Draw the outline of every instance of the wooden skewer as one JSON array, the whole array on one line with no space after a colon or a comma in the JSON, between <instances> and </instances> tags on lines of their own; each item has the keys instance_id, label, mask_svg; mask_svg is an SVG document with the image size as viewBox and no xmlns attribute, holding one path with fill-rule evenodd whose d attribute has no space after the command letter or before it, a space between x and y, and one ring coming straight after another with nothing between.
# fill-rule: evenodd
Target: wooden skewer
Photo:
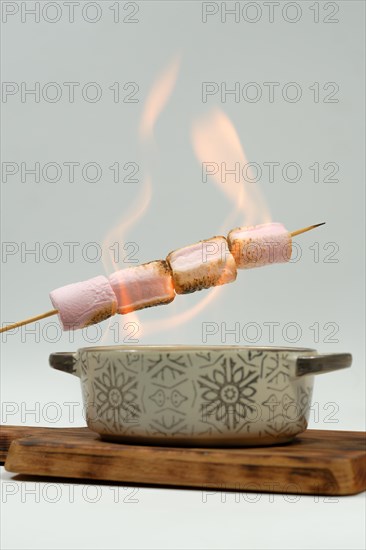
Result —
<instances>
[{"instance_id":1,"label":"wooden skewer","mask_svg":"<svg viewBox=\"0 0 366 550\"><path fill-rule=\"evenodd\" d=\"M58 313L58 309L55 309L47 312L27 319L8 325L4 327L0 328L0 333L5 332L9 330L14 329L27 324L52 316Z\"/></svg>"},{"instance_id":2,"label":"wooden skewer","mask_svg":"<svg viewBox=\"0 0 366 550\"><path fill-rule=\"evenodd\" d=\"M290 233L291 237L293 237L311 230L325 224L327 222L323 222L321 223L309 226L305 228L294 231Z\"/></svg>"},{"instance_id":3,"label":"wooden skewer","mask_svg":"<svg viewBox=\"0 0 366 550\"><path fill-rule=\"evenodd\" d=\"M45 313L23 320L19 322L8 325L4 327L0 328L0 333L4 332L26 325L45 318L55 315L59 312L55 309ZM325 224L324 222L317 224L313 225L294 231L289 234L293 237L301 234L311 230Z\"/></svg>"}]
</instances>

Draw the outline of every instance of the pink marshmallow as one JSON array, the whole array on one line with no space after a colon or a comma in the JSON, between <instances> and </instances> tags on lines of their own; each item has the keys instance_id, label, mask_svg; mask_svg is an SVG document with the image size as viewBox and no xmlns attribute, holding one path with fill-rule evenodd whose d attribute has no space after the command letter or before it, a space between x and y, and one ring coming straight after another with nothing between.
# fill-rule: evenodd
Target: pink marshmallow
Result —
<instances>
[{"instance_id":1,"label":"pink marshmallow","mask_svg":"<svg viewBox=\"0 0 366 550\"><path fill-rule=\"evenodd\" d=\"M117 312L123 314L151 306L161 305L170 303L175 297L175 293L170 269L167 263L159 260L120 270L112 274L109 279L112 288L117 298L118 305Z\"/></svg>"},{"instance_id":2,"label":"pink marshmallow","mask_svg":"<svg viewBox=\"0 0 366 550\"><path fill-rule=\"evenodd\" d=\"M292 247L292 242L291 235L281 223L269 223L260 225L248 227L242 227L234 229L227 236L230 250L234 257L238 268L245 269L260 267L277 263L284 263L289 261L291 257Z\"/></svg>"},{"instance_id":3,"label":"pink marshmallow","mask_svg":"<svg viewBox=\"0 0 366 550\"><path fill-rule=\"evenodd\" d=\"M190 245L172 252L167 256L167 260L171 267L173 275L173 280L176 293L181 294L189 293L203 289L232 282L236 279L237 274L235 261L228 248L228 243L224 237L219 236Z\"/></svg>"},{"instance_id":4,"label":"pink marshmallow","mask_svg":"<svg viewBox=\"0 0 366 550\"><path fill-rule=\"evenodd\" d=\"M101 322L116 313L117 304L117 300L112 288L107 278L103 276L98 276L86 281L70 284L54 290L50 293L50 298L54 307L58 310L60 321L64 330L73 330L85 327L89 325Z\"/></svg>"}]
</instances>

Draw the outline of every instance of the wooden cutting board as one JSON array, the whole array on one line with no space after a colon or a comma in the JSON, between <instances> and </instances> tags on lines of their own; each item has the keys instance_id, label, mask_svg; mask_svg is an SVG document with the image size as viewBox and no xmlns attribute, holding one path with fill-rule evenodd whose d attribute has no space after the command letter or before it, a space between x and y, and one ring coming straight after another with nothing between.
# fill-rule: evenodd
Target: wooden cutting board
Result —
<instances>
[{"instance_id":1,"label":"wooden cutting board","mask_svg":"<svg viewBox=\"0 0 366 550\"><path fill-rule=\"evenodd\" d=\"M6 470L21 474L101 481L110 481L124 483L187 487L194 487L209 491L214 490L224 490L329 495L348 495L358 493L366 489L366 463L365 432L308 430L289 444L269 447L235 448L194 448L136 445L104 442L94 433L85 428L37 428L22 428L21 439L4 434L3 426L2 447L12 439L5 463ZM23 438L24 433L33 434Z\"/></svg>"},{"instance_id":2,"label":"wooden cutting board","mask_svg":"<svg viewBox=\"0 0 366 550\"><path fill-rule=\"evenodd\" d=\"M33 436L46 436L52 434L56 434L61 435L65 434L70 435L83 435L87 433L91 434L90 430L86 427L74 428L52 428L32 426L22 425L23 426L5 425L0 425L0 465L5 462L11 442L16 439Z\"/></svg>"}]
</instances>

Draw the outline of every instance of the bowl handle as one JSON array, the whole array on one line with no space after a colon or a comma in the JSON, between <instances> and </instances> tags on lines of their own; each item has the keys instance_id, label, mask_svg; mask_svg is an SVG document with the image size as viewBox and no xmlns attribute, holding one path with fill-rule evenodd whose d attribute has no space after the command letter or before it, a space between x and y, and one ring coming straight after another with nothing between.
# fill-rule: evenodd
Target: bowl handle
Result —
<instances>
[{"instance_id":1,"label":"bowl handle","mask_svg":"<svg viewBox=\"0 0 366 550\"><path fill-rule=\"evenodd\" d=\"M303 356L298 357L296 363L296 376L299 377L306 375L311 375L325 373L350 367L352 362L352 355L348 353L336 353L332 354L327 354Z\"/></svg>"},{"instance_id":2,"label":"bowl handle","mask_svg":"<svg viewBox=\"0 0 366 550\"><path fill-rule=\"evenodd\" d=\"M77 367L76 353L70 352L59 352L53 353L49 356L49 363L52 368L77 376L79 375L78 371L76 367Z\"/></svg>"}]
</instances>

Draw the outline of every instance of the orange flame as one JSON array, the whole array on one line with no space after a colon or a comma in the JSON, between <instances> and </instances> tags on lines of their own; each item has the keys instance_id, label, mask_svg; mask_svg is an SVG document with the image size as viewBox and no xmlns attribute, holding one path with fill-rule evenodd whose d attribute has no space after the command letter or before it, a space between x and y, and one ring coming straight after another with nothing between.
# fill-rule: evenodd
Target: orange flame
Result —
<instances>
[{"instance_id":1,"label":"orange flame","mask_svg":"<svg viewBox=\"0 0 366 550\"><path fill-rule=\"evenodd\" d=\"M224 234L231 229L234 222L243 225L252 225L256 223L265 223L270 221L270 214L250 166L243 149L238 135L232 123L226 115L216 108L215 110L194 123L192 131L192 141L197 158L202 163L202 167L206 166L207 174L211 172L215 182L233 203L235 206L220 229ZM247 176L245 181L241 172L247 167ZM236 174L225 173L236 169ZM240 216L239 222L235 221Z\"/></svg>"},{"instance_id":2,"label":"orange flame","mask_svg":"<svg viewBox=\"0 0 366 550\"><path fill-rule=\"evenodd\" d=\"M203 311L217 296L221 286L216 286L205 293L198 303L182 312L174 315L170 315L164 319L160 319L157 321L144 322L141 333L145 337L158 332L170 331L179 326L186 323ZM185 295L179 296L177 294L176 299L185 299Z\"/></svg>"},{"instance_id":3,"label":"orange flame","mask_svg":"<svg viewBox=\"0 0 366 550\"><path fill-rule=\"evenodd\" d=\"M151 182L149 177L145 177L144 184L139 196L134 206L121 222L110 231L105 238L102 245L102 249L104 253L102 257L104 266L107 273L110 273L126 267L119 265L119 263L116 259L112 248L114 244L123 242L128 230L137 223L147 210L151 200L152 192ZM128 319L128 323L133 323L137 325L139 322L138 315L134 312L130 312ZM102 342L107 339L107 329L102 336ZM110 327L111 319L109 321L108 328Z\"/></svg>"},{"instance_id":4,"label":"orange flame","mask_svg":"<svg viewBox=\"0 0 366 550\"><path fill-rule=\"evenodd\" d=\"M210 162L220 167L224 162L229 170L238 162L242 167L248 163L237 133L233 125L227 116L218 109L193 124L192 133L192 141L195 152L200 163ZM270 216L257 184L252 181L247 182L234 178L225 182L218 170L213 176L215 182L234 205L219 232L225 235L231 229L235 219L240 218L240 225L250 225L254 223L264 223L270 220ZM146 321L142 325L136 312L132 312L119 318L121 329L128 323L136 323L139 329L138 339L157 332L170 331L174 328L187 322L203 311L210 303L217 299L220 287L218 286L204 293L198 303L182 312L172 315L174 304L178 305L177 300L185 301L186 297L177 295L173 304L164 308L158 308L159 315L165 310L168 314L166 318L152 321ZM178 77L179 63L180 58L176 57L153 85L144 107L139 130L142 140L148 140L152 138L156 123L173 90ZM109 243L120 242L127 232L145 213L150 203L152 192L151 179L146 177L139 197L135 206L126 218L108 234L103 244L105 250L111 247ZM109 253L110 266L105 265L107 271L121 269ZM249 179L254 179L249 170Z\"/></svg>"},{"instance_id":5,"label":"orange flame","mask_svg":"<svg viewBox=\"0 0 366 550\"><path fill-rule=\"evenodd\" d=\"M170 96L174 88L177 79L180 61L177 55L167 68L164 70L161 76L153 85L144 105L140 128L141 137L145 138L152 137L154 127L158 118ZM103 250L108 251L107 257L111 264L106 263L105 259L103 260L106 271L114 271L121 268L114 260L113 255L110 250L111 243L117 242L121 242L130 228L141 218L146 211L150 203L152 195L152 187L150 178L147 175L144 179L144 185L137 200L134 208L124 217L122 222L112 229L107 235L103 243Z\"/></svg>"},{"instance_id":6,"label":"orange flame","mask_svg":"<svg viewBox=\"0 0 366 550\"><path fill-rule=\"evenodd\" d=\"M126 235L128 230L137 223L147 210L151 200L152 194L152 187L150 178L147 175L144 180L144 184L136 201L135 205L128 214L124 216L121 222L116 226L112 228L103 241L102 249L107 253L103 257L103 261L105 269L108 272L115 271L124 267L119 265L115 258L112 247L113 243L121 243Z\"/></svg>"},{"instance_id":7,"label":"orange flame","mask_svg":"<svg viewBox=\"0 0 366 550\"><path fill-rule=\"evenodd\" d=\"M171 95L175 85L178 75L180 60L177 55L153 85L144 105L140 126L140 135L143 140L153 137L153 130L158 118ZM116 242L121 243L126 237L127 231L131 229L145 213L150 203L152 195L152 187L150 178L147 175L144 179L144 184L135 205L127 215L125 215L122 221L108 233L103 243L103 250L106 254L103 255L103 261L106 272L116 271L127 266L120 266L115 260L111 246ZM139 324L139 320L135 311L128 314L128 322L131 323ZM105 340L107 331L103 336ZM128 301L128 296L123 297ZM139 337L141 337L141 324L140 331Z\"/></svg>"},{"instance_id":8,"label":"orange flame","mask_svg":"<svg viewBox=\"0 0 366 550\"><path fill-rule=\"evenodd\" d=\"M223 163L230 171L238 162L241 168L249 164L235 128L229 118L222 112L217 109L193 123L192 136L193 146L198 160L202 163L209 162L220 167ZM228 197L234 205L218 232L226 235L234 223L242 225L251 225L255 223L265 223L271 220L269 211L257 183L254 182L254 175L249 166L247 178L249 182L233 177L225 182L219 169L214 175L215 181L219 187ZM187 322L203 311L207 306L219 297L220 286L216 286L205 293L198 303L179 314L171 315L163 320L144 323L144 336L160 331L170 330ZM176 299L186 299L177 295ZM218 284L222 284L221 279Z\"/></svg>"},{"instance_id":9,"label":"orange flame","mask_svg":"<svg viewBox=\"0 0 366 550\"><path fill-rule=\"evenodd\" d=\"M178 75L180 62L180 59L177 55L156 81L153 86L146 101L140 124L140 135L142 139L152 138L153 134L153 130L157 120L172 93L175 86Z\"/></svg>"}]
</instances>

